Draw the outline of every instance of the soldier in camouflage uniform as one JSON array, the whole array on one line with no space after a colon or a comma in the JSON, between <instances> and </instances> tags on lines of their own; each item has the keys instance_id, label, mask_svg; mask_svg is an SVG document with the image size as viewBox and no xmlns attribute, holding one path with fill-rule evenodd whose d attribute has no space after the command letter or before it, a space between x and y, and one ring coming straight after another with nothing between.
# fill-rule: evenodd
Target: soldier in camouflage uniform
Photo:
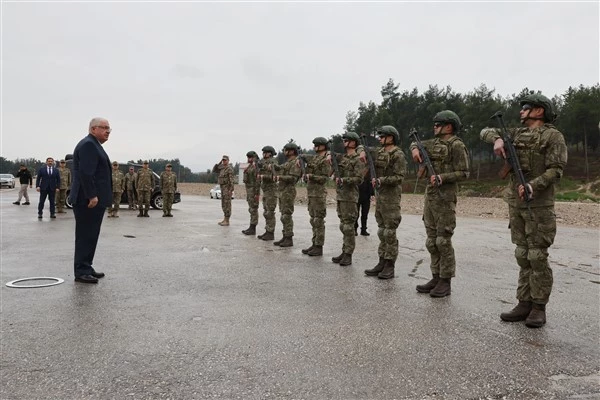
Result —
<instances>
[{"instance_id":1,"label":"soldier in camouflage uniform","mask_svg":"<svg viewBox=\"0 0 600 400\"><path fill-rule=\"evenodd\" d=\"M118 213L120 206L121 198L125 185L124 179L124 175L119 169L119 165L117 161L113 161L112 166L112 203L111 207L108 212L108 217L119 217Z\"/></svg>"},{"instance_id":2,"label":"soldier in camouflage uniform","mask_svg":"<svg viewBox=\"0 0 600 400\"><path fill-rule=\"evenodd\" d=\"M259 160L258 154L252 150L247 153L247 158L248 166L245 168L243 176L243 182L245 185L247 202L248 204L248 210L250 214L250 224L249 228L242 231L245 235L256 235L256 227L258 223L258 210L260 194L260 184L258 181L258 168L256 164Z\"/></svg>"},{"instance_id":3,"label":"soldier in camouflage uniform","mask_svg":"<svg viewBox=\"0 0 600 400\"><path fill-rule=\"evenodd\" d=\"M374 158L375 173L376 177L372 177L372 185L377 188L376 193L376 210L375 215L378 228L378 235L380 242L378 250L379 260L378 264L371 269L365 270L366 276L377 276L381 279L389 279L394 277L395 264L398 254L398 243L396 231L401 221L401 203L402 184L406 169L406 160L404 154L399 146L400 142L399 132L392 126L388 125L382 127L377 130L381 146Z\"/></svg>"},{"instance_id":4,"label":"soldier in camouflage uniform","mask_svg":"<svg viewBox=\"0 0 600 400\"><path fill-rule=\"evenodd\" d=\"M278 164L276 158L275 160L276 153L275 149L271 146L262 147L263 159L259 165L258 177L261 183L261 187L263 194L263 215L265 219L265 233L258 236L259 239L267 241L274 240L274 232L276 223L275 216L275 211L277 204L277 189L274 178L273 166Z\"/></svg>"},{"instance_id":5,"label":"soldier in camouflage uniform","mask_svg":"<svg viewBox=\"0 0 600 400\"><path fill-rule=\"evenodd\" d=\"M567 161L567 149L563 135L552 123L556 117L553 104L548 98L540 94L530 94L521 99L520 121L524 127L512 130L511 135L521 167L532 197L528 204L525 200L525 189L516 176L514 171L510 171L510 180L504 192L504 198L509 206L509 216L512 242L516 245L515 255L516 261L520 268L517 292L518 305L510 311L499 315L503 321L513 322L525 320L526 327L535 328L543 326L546 321L545 307L548 302L553 283L552 271L548 262L548 249L553 243L556 233L556 219L554 210L555 184L559 182ZM506 158L504 143L498 130L493 128L484 128L480 135L483 141L494 144L494 153Z\"/></svg>"},{"instance_id":6,"label":"soldier in camouflage uniform","mask_svg":"<svg viewBox=\"0 0 600 400\"><path fill-rule=\"evenodd\" d=\"M142 168L138 170L135 183L138 195L139 212L138 217L149 217L150 200L155 184L155 178L151 168L150 170L148 161L144 161Z\"/></svg>"},{"instance_id":7,"label":"soldier in camouflage uniform","mask_svg":"<svg viewBox=\"0 0 600 400\"><path fill-rule=\"evenodd\" d=\"M328 140L323 137L316 137L313 141L314 149L316 154L314 156L302 155L306 162L305 175L303 178L307 184L308 208L312 230L312 245L308 248L302 249L302 253L311 256L321 256L323 253L323 248L325 237L325 227L326 207L327 191L326 184L331 174L331 167L327 160Z\"/></svg>"},{"instance_id":8,"label":"soldier in camouflage uniform","mask_svg":"<svg viewBox=\"0 0 600 400\"><path fill-rule=\"evenodd\" d=\"M58 168L60 176L60 188L57 205L57 213L65 213L64 209L66 206L66 194L71 185L71 174L70 170L66 166L65 160L60 160L59 168Z\"/></svg>"},{"instance_id":9,"label":"soldier in camouflage uniform","mask_svg":"<svg viewBox=\"0 0 600 400\"><path fill-rule=\"evenodd\" d=\"M135 182L137 175L134 171L134 166L130 166L127 174L125 174L125 188L127 191L128 209L132 210L137 208L137 203L135 197Z\"/></svg>"},{"instance_id":10,"label":"soldier in camouflage uniform","mask_svg":"<svg viewBox=\"0 0 600 400\"><path fill-rule=\"evenodd\" d=\"M332 262L337 263L341 266L347 266L352 264L352 257L355 247L356 238L354 225L358 215L358 209L357 204L359 196L359 190L358 185L363 181L365 173L365 166L356 150L360 143L360 137L355 132L347 132L342 137L346 153L342 155L338 155L332 154L331 157L337 157L339 173L339 177L336 177L336 191L337 205L336 209L340 222L339 228L343 235L342 253L338 256L332 258Z\"/></svg>"},{"instance_id":11,"label":"soldier in camouflage uniform","mask_svg":"<svg viewBox=\"0 0 600 400\"><path fill-rule=\"evenodd\" d=\"M276 174L275 180L278 184L279 210L281 214L280 220L282 224L282 239L274 242L274 245L282 247L289 247L293 246L293 220L292 216L294 211L294 206L296 195L296 184L302 175L297 158L298 156L298 148L297 144L290 142L285 145L283 150L287 160L283 165L272 165Z\"/></svg>"},{"instance_id":12,"label":"soldier in camouflage uniform","mask_svg":"<svg viewBox=\"0 0 600 400\"><path fill-rule=\"evenodd\" d=\"M232 167L229 163L229 158L227 155L223 155L221 162L215 165L213 168L214 173L219 173L218 180L221 190L221 204L224 215L224 219L217 224L221 226L230 226L230 219L232 208L231 204L234 188L234 172Z\"/></svg>"},{"instance_id":13,"label":"soldier in camouflage uniform","mask_svg":"<svg viewBox=\"0 0 600 400\"><path fill-rule=\"evenodd\" d=\"M416 290L421 293L429 293L431 297L443 297L451 294L451 280L455 275L455 255L451 240L456 226L456 210L458 182L469 177L469 160L466 147L460 138L456 137L462 126L461 122L457 114L449 110L438 112L434 117L433 121L434 139L423 141L423 145L429 157L436 175L426 176L427 182L424 203L423 219L427 235L426 247L430 254L431 260L430 268L433 276L430 281L422 285L417 285ZM414 141L410 146L413 160L419 163L423 162L422 156ZM427 172L426 167L419 170Z\"/></svg>"},{"instance_id":14,"label":"soldier in camouflage uniform","mask_svg":"<svg viewBox=\"0 0 600 400\"><path fill-rule=\"evenodd\" d=\"M163 198L163 217L173 217L172 212L172 205L174 200L174 196L177 190L177 179L176 175L172 171L172 166L170 163L165 166L165 171L161 173L160 178L160 183L161 191Z\"/></svg>"}]
</instances>

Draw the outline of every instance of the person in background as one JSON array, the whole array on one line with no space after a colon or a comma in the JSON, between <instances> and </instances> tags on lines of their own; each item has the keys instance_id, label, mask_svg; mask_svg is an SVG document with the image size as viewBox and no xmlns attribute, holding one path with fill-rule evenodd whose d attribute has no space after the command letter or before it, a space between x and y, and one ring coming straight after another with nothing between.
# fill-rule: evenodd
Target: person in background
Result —
<instances>
[{"instance_id":1,"label":"person in background","mask_svg":"<svg viewBox=\"0 0 600 400\"><path fill-rule=\"evenodd\" d=\"M20 205L21 199L24 197L26 201L22 205L30 205L29 197L27 189L32 187L33 180L31 173L25 165L21 164L19 170L16 175L19 179L20 184L20 188L17 201L14 202L15 205Z\"/></svg>"}]
</instances>

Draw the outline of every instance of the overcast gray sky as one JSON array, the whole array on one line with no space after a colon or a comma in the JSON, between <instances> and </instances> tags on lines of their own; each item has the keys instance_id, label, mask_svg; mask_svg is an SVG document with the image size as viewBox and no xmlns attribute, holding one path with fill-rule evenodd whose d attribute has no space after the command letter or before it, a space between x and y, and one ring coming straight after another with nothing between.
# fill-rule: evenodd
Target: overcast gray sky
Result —
<instances>
[{"instance_id":1,"label":"overcast gray sky","mask_svg":"<svg viewBox=\"0 0 600 400\"><path fill-rule=\"evenodd\" d=\"M483 83L503 96L516 93L526 86L551 96L563 93L569 86L592 85L599 82L599 2L580 3L486 3L143 3L25 3L2 3L2 124L1 155L10 160L23 157L64 157L87 132L88 121L95 116L108 117L114 130L105 146L110 158L120 161L143 158L178 158L195 173L209 168L226 153L236 161L244 161L247 150L258 151L267 144L279 149L292 137L303 147L310 147L313 138L342 132L347 110L356 110L360 102L381 101L380 90L390 77L404 89L426 90L429 84L447 85L464 94Z\"/></svg>"}]
</instances>

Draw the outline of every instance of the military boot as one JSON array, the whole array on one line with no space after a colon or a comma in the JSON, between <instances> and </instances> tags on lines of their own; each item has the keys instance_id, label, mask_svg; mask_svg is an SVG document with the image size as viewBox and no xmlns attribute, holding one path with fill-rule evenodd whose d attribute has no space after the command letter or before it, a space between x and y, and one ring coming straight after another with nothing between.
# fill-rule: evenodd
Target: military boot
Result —
<instances>
[{"instance_id":1,"label":"military boot","mask_svg":"<svg viewBox=\"0 0 600 400\"><path fill-rule=\"evenodd\" d=\"M370 236L370 234L367 230L367 228L361 228L361 230L360 235L363 236Z\"/></svg>"},{"instance_id":2,"label":"military boot","mask_svg":"<svg viewBox=\"0 0 600 400\"><path fill-rule=\"evenodd\" d=\"M113 216L113 211L111 210L109 210L107 214L108 219L109 218L112 218Z\"/></svg>"},{"instance_id":3,"label":"military boot","mask_svg":"<svg viewBox=\"0 0 600 400\"><path fill-rule=\"evenodd\" d=\"M514 322L526 320L530 313L532 309L532 303L527 301L521 301L509 312L500 314L500 318L504 321L509 322Z\"/></svg>"},{"instance_id":4,"label":"military boot","mask_svg":"<svg viewBox=\"0 0 600 400\"><path fill-rule=\"evenodd\" d=\"M344 253L341 253L340 255L336 257L332 257L332 259L331 259L333 263L339 264L344 255Z\"/></svg>"},{"instance_id":5,"label":"military boot","mask_svg":"<svg viewBox=\"0 0 600 400\"><path fill-rule=\"evenodd\" d=\"M377 276L384 268L384 266L385 260L381 257L380 256L378 264L371 269L364 270L364 273L368 276Z\"/></svg>"},{"instance_id":6,"label":"military boot","mask_svg":"<svg viewBox=\"0 0 600 400\"><path fill-rule=\"evenodd\" d=\"M285 237L284 235L280 240L276 241L273 242L273 245L278 246L284 241Z\"/></svg>"},{"instance_id":7,"label":"military boot","mask_svg":"<svg viewBox=\"0 0 600 400\"><path fill-rule=\"evenodd\" d=\"M310 256L322 256L323 254L323 247L321 246L316 246L316 245L312 247L312 248L307 254Z\"/></svg>"},{"instance_id":8,"label":"military boot","mask_svg":"<svg viewBox=\"0 0 600 400\"><path fill-rule=\"evenodd\" d=\"M416 286L416 290L420 293L430 293L432 289L434 289L436 286L439 280L439 274L433 274L433 278L425 284Z\"/></svg>"},{"instance_id":9,"label":"military boot","mask_svg":"<svg viewBox=\"0 0 600 400\"><path fill-rule=\"evenodd\" d=\"M62 207L58 207L57 209L57 213L65 213L65 212Z\"/></svg>"},{"instance_id":10,"label":"military boot","mask_svg":"<svg viewBox=\"0 0 600 400\"><path fill-rule=\"evenodd\" d=\"M443 297L447 296L451 294L451 278L440 278L434 289L433 288L430 292L430 296L433 297Z\"/></svg>"},{"instance_id":11,"label":"military boot","mask_svg":"<svg viewBox=\"0 0 600 400\"><path fill-rule=\"evenodd\" d=\"M256 228L255 230L256 225L250 224L248 229L242 230L242 233L246 235L255 235L256 233Z\"/></svg>"},{"instance_id":12,"label":"military boot","mask_svg":"<svg viewBox=\"0 0 600 400\"><path fill-rule=\"evenodd\" d=\"M137 217L144 217L143 209L141 207L139 210L139 215L138 213Z\"/></svg>"},{"instance_id":13,"label":"military boot","mask_svg":"<svg viewBox=\"0 0 600 400\"><path fill-rule=\"evenodd\" d=\"M540 328L546 323L545 304L537 304L533 303L531 312L530 312L525 321L525 325L530 328Z\"/></svg>"},{"instance_id":14,"label":"military boot","mask_svg":"<svg viewBox=\"0 0 600 400\"><path fill-rule=\"evenodd\" d=\"M145 209L143 213L144 218L145 217L149 217L148 209Z\"/></svg>"},{"instance_id":15,"label":"military boot","mask_svg":"<svg viewBox=\"0 0 600 400\"><path fill-rule=\"evenodd\" d=\"M259 239L266 241L274 240L274 233L272 232L265 232L264 234L259 236Z\"/></svg>"},{"instance_id":16,"label":"military boot","mask_svg":"<svg viewBox=\"0 0 600 400\"><path fill-rule=\"evenodd\" d=\"M230 225L229 221L229 217L224 217L223 221L219 222L218 225L223 226L228 226Z\"/></svg>"},{"instance_id":17,"label":"military boot","mask_svg":"<svg viewBox=\"0 0 600 400\"><path fill-rule=\"evenodd\" d=\"M307 254L316 246L312 245L311 246L305 249L303 249L301 250L302 254Z\"/></svg>"},{"instance_id":18,"label":"military boot","mask_svg":"<svg viewBox=\"0 0 600 400\"><path fill-rule=\"evenodd\" d=\"M119 218L118 211L114 211L113 213L113 217L115 218Z\"/></svg>"},{"instance_id":19,"label":"military boot","mask_svg":"<svg viewBox=\"0 0 600 400\"><path fill-rule=\"evenodd\" d=\"M282 247L292 247L293 245L293 240L291 236L286 236L280 241L279 246Z\"/></svg>"},{"instance_id":20,"label":"military boot","mask_svg":"<svg viewBox=\"0 0 600 400\"><path fill-rule=\"evenodd\" d=\"M393 260L384 260L384 266L382 271L377 275L379 279L390 279L395 277L395 265Z\"/></svg>"},{"instance_id":21,"label":"military boot","mask_svg":"<svg viewBox=\"0 0 600 400\"><path fill-rule=\"evenodd\" d=\"M352 255L348 253L343 253L339 263L340 266L348 266L352 264Z\"/></svg>"}]
</instances>

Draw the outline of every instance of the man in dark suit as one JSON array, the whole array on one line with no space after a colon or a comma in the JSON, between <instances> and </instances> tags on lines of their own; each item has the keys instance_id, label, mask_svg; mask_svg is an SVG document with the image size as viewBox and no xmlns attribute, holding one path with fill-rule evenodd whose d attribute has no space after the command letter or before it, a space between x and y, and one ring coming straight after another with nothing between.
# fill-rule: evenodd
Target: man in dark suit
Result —
<instances>
[{"instance_id":1,"label":"man in dark suit","mask_svg":"<svg viewBox=\"0 0 600 400\"><path fill-rule=\"evenodd\" d=\"M46 159L46 166L39 169L37 174L36 183L36 191L40 193L40 197L38 207L38 219L42 218L43 211L46 199L47 197L49 199L50 207L50 218L56 218L55 211L55 192L60 190L60 177L58 169L54 165L54 160L51 156Z\"/></svg>"},{"instance_id":2,"label":"man in dark suit","mask_svg":"<svg viewBox=\"0 0 600 400\"><path fill-rule=\"evenodd\" d=\"M90 121L89 128L89 135L82 139L75 148L73 155L73 178L70 196L76 223L75 232L74 274L76 282L89 283L97 283L99 278L104 277L104 273L95 271L92 265L105 210L112 203L112 180L110 159L101 145L108 140L111 130L108 120L101 118L95 118Z\"/></svg>"}]
</instances>

